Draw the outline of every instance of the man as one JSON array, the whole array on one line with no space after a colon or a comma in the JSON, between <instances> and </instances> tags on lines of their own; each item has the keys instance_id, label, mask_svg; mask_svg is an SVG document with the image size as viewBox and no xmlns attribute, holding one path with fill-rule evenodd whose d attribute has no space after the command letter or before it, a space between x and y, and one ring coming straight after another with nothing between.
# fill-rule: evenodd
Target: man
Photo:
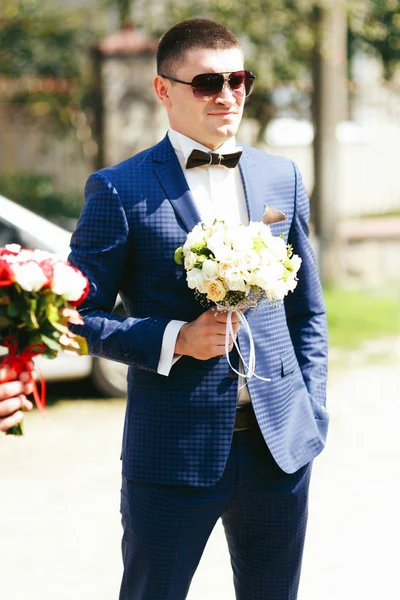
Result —
<instances>
[{"instance_id":1,"label":"man","mask_svg":"<svg viewBox=\"0 0 400 600\"><path fill-rule=\"evenodd\" d=\"M92 353L129 364L128 399L123 440L123 476L121 509L124 532L122 544L124 571L119 600L183 600L210 534L218 518L222 517L231 557L238 600L279 600L296 599L306 523L308 486L312 459L323 449L329 419L325 411L326 349L325 307L312 254L307 238L308 201L298 170L290 161L245 147L238 164L235 137L242 115L246 95L250 94L255 76L244 70L242 50L235 36L226 27L207 20L195 19L179 23L164 34L158 46L155 92L167 111L171 129L159 144L114 167L103 169L89 178L86 188L86 202L72 241L71 261L91 279L91 292L81 311L86 323L79 332L86 336ZM224 355L226 314L203 308L187 285L184 270L173 262L174 253L197 222L218 217L245 223L262 220L266 204L286 214L286 220L272 224L273 235L283 234L302 258L298 287L278 309L264 302L246 314L254 338L258 376L271 379L269 383L253 377L242 390ZM110 314L119 292L128 315L126 319ZM233 319L243 358L249 357L248 340ZM193 150L205 151L205 165L200 165ZM238 353L231 351L231 363L238 367Z\"/></svg>"},{"instance_id":2,"label":"man","mask_svg":"<svg viewBox=\"0 0 400 600\"><path fill-rule=\"evenodd\" d=\"M20 423L23 418L23 414L22 410L27 411L32 409L32 404L25 396L32 393L32 385L29 381L29 373L22 373L18 379L5 381L8 374L5 368L0 369L0 431L5 432Z\"/></svg>"}]
</instances>

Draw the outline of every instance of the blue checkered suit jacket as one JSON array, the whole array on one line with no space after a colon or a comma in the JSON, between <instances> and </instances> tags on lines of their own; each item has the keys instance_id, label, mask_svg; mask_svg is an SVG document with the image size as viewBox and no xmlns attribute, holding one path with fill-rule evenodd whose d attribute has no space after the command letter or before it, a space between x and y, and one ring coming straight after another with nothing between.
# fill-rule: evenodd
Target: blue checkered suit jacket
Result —
<instances>
[{"instance_id":1,"label":"blue checkered suit jacket","mask_svg":"<svg viewBox=\"0 0 400 600\"><path fill-rule=\"evenodd\" d=\"M238 384L224 357L201 361L183 356L173 367L168 377L156 374L165 327L171 319L192 321L204 310L188 288L183 267L177 266L173 259L175 249L183 244L187 234L200 219L185 178L167 136L159 144L113 167L103 169L89 177L85 191L86 201L71 243L70 261L88 275L92 291L80 310L86 324L78 329L87 338L91 354L128 363L128 399L123 440L123 474L132 479L162 483L206 486L217 482L224 469L232 439ZM246 313L255 341L257 374L271 379L270 384L253 378L249 381L249 390L259 425L272 454L282 469L290 474L311 460L323 449L329 418L324 409L327 355L325 309L319 280L307 236L309 204L297 167L289 160L269 155L253 148L245 148L240 163L249 216L254 221L262 219L265 205L269 204L285 213L288 220L271 226L274 234L284 234L303 260L297 288L279 309L264 303ZM128 317L124 319L111 314L118 292L122 298ZM248 355L248 340L239 331L239 343L245 359Z\"/></svg>"}]
</instances>

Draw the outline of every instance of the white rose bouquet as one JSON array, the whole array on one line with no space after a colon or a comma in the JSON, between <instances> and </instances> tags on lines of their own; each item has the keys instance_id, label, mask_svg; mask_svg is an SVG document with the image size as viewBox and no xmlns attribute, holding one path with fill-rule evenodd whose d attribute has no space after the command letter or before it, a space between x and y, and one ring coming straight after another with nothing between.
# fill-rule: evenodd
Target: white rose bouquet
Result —
<instances>
[{"instance_id":1,"label":"white rose bouquet","mask_svg":"<svg viewBox=\"0 0 400 600\"><path fill-rule=\"evenodd\" d=\"M247 371L246 378L254 375L255 358L253 341L247 320L241 311L246 308L255 306L264 299L271 303L278 305L290 291L294 290L297 284L297 274L301 264L301 258L294 253L291 246L286 244L282 237L273 236L269 226L261 222L252 222L247 226L229 224L225 221L215 220L211 226L201 223L197 224L187 237L185 244L175 251L174 259L177 264L184 264L189 288L194 289L197 294L216 304L218 309L229 311L226 336L226 354L229 363L228 348L231 335L240 355L233 333L231 323L231 313L236 311L250 338L250 357L248 366L242 359Z\"/></svg>"},{"instance_id":2,"label":"white rose bouquet","mask_svg":"<svg viewBox=\"0 0 400 600\"><path fill-rule=\"evenodd\" d=\"M33 371L32 357L41 354L49 358L55 358L62 348L80 354L87 354L87 343L82 337L74 335L68 328L68 323L82 324L83 322L76 308L86 297L89 291L89 280L76 268L44 251L24 249L15 243L0 249L0 343L10 351L1 366L9 365L9 378L17 376L23 371L28 371L33 384L35 405L43 412L45 405L45 383L41 377L41 395L39 395ZM21 424L6 432L16 435L23 435Z\"/></svg>"}]
</instances>

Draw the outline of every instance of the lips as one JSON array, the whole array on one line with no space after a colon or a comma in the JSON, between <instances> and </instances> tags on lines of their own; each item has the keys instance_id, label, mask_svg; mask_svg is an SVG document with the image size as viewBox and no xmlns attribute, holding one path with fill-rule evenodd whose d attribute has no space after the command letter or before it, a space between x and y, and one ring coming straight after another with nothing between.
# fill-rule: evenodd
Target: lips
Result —
<instances>
[{"instance_id":1,"label":"lips","mask_svg":"<svg viewBox=\"0 0 400 600\"><path fill-rule=\"evenodd\" d=\"M209 113L209 116L220 116L218 117L227 116L236 116L239 114L235 112L220 112L218 113Z\"/></svg>"}]
</instances>

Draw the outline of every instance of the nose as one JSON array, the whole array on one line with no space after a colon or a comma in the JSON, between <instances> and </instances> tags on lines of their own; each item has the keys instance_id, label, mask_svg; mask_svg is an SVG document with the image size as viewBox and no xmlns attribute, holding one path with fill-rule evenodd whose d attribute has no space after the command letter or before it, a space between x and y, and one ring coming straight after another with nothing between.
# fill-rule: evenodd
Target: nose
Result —
<instances>
[{"instance_id":1,"label":"nose","mask_svg":"<svg viewBox=\"0 0 400 600\"><path fill-rule=\"evenodd\" d=\"M227 80L225 80L224 85L222 89L218 94L215 99L216 104L217 103L233 105L237 102L237 99L229 85L229 84Z\"/></svg>"}]
</instances>

